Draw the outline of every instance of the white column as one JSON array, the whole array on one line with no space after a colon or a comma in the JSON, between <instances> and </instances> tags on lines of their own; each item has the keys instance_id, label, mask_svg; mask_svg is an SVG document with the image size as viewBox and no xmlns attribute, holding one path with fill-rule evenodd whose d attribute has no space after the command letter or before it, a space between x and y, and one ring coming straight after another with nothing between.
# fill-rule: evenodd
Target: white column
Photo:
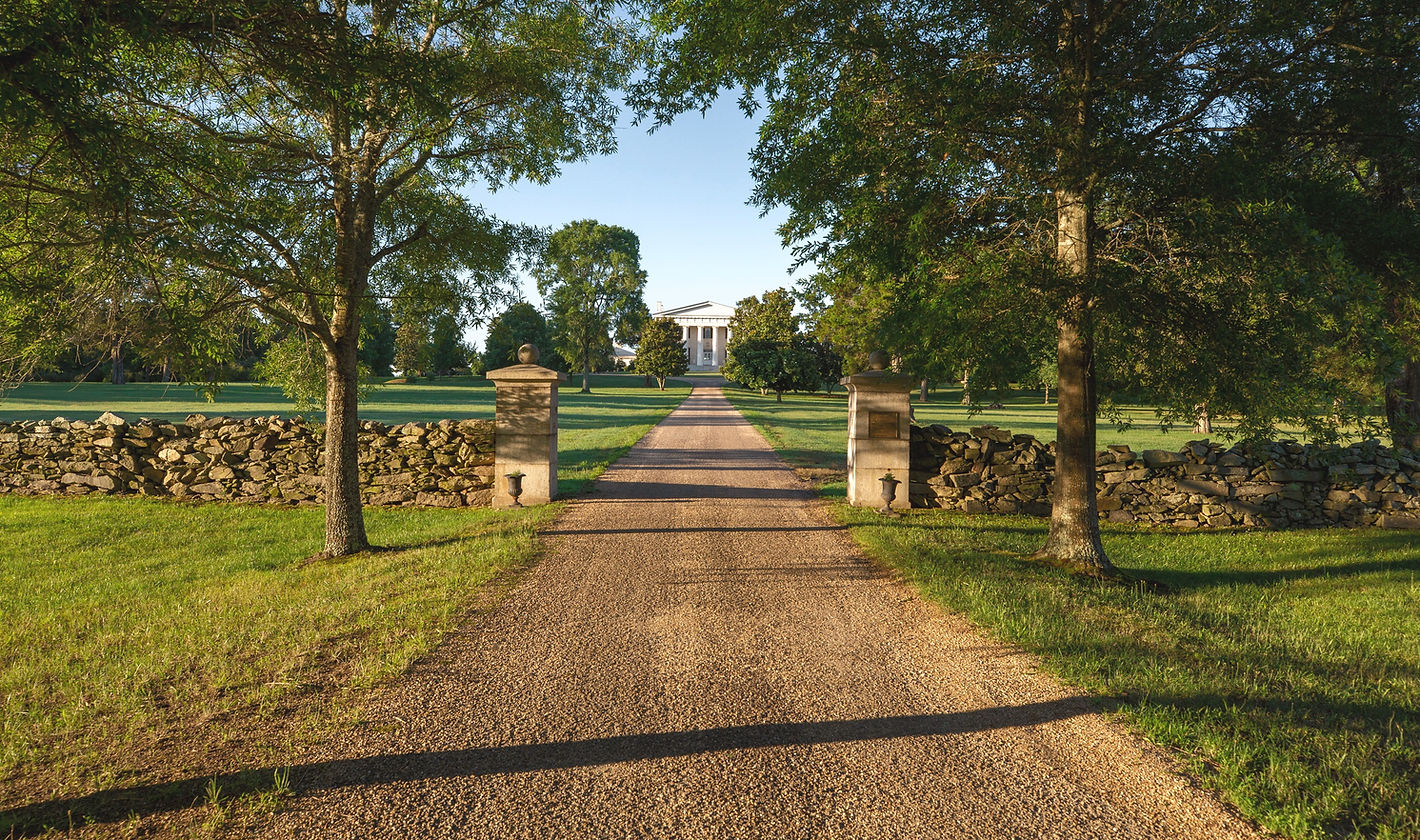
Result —
<instances>
[{"instance_id":1,"label":"white column","mask_svg":"<svg viewBox=\"0 0 1420 840\"><path fill-rule=\"evenodd\" d=\"M713 361L715 366L721 366L725 360L723 359L724 343L721 327L712 327L713 343Z\"/></svg>"}]
</instances>

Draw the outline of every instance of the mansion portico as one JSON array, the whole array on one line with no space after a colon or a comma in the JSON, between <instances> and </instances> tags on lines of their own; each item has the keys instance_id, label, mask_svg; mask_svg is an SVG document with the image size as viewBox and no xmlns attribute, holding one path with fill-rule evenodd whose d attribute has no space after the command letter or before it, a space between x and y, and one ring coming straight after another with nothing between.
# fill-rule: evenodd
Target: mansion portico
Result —
<instances>
[{"instance_id":1,"label":"mansion portico","mask_svg":"<svg viewBox=\"0 0 1420 840\"><path fill-rule=\"evenodd\" d=\"M690 371L717 371L726 359L726 349L730 335L729 323L735 312L734 307L710 301L705 301L696 304L655 312L654 317L673 321L680 326L687 351Z\"/></svg>"}]
</instances>

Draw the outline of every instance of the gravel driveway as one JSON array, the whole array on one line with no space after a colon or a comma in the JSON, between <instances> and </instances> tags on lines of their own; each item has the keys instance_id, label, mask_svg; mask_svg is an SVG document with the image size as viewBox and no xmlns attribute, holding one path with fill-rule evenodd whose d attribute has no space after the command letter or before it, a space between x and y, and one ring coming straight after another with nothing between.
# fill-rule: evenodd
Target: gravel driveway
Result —
<instances>
[{"instance_id":1,"label":"gravel driveway","mask_svg":"<svg viewBox=\"0 0 1420 840\"><path fill-rule=\"evenodd\" d=\"M1227 838L1256 836L1246 824L1174 771L1162 756L1094 713L1087 699L1036 672L1032 659L984 639L962 621L924 603L859 557L846 534L715 388L699 388L546 532L545 556L498 608L463 630L367 708L365 724L292 773L298 796L267 833L278 837L1116 838Z\"/></svg>"}]
</instances>

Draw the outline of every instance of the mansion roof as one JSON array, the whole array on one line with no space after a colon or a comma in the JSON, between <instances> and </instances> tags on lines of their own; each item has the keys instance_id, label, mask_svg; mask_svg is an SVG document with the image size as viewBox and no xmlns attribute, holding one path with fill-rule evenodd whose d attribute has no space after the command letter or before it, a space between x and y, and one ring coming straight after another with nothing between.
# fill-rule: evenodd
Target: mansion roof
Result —
<instances>
[{"instance_id":1,"label":"mansion roof","mask_svg":"<svg viewBox=\"0 0 1420 840\"><path fill-rule=\"evenodd\" d=\"M704 301L690 305L657 311L653 316L680 322L728 323L735 313L735 307L711 301Z\"/></svg>"}]
</instances>

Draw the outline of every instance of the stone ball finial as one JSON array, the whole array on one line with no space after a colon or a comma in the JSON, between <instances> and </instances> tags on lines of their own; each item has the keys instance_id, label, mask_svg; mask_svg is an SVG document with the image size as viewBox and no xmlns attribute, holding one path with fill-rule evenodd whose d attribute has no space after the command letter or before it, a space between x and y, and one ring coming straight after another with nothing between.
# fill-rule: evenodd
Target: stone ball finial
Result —
<instances>
[{"instance_id":1,"label":"stone ball finial","mask_svg":"<svg viewBox=\"0 0 1420 840\"><path fill-rule=\"evenodd\" d=\"M536 364L540 357L540 353L537 347L530 343L525 343L518 348L517 357L520 363L525 364Z\"/></svg>"},{"instance_id":2,"label":"stone ball finial","mask_svg":"<svg viewBox=\"0 0 1420 840\"><path fill-rule=\"evenodd\" d=\"M883 371L887 369L890 359L887 353L881 350L871 352L868 358L868 369L872 371Z\"/></svg>"}]
</instances>

